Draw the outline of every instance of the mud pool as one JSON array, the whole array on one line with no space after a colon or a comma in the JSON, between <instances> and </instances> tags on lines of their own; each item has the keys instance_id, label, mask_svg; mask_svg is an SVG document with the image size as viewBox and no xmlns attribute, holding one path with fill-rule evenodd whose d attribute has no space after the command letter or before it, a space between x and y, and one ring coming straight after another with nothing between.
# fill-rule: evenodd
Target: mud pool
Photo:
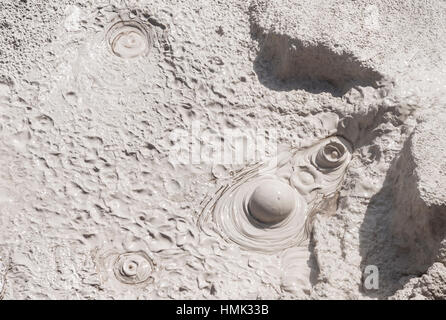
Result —
<instances>
[{"instance_id":1,"label":"mud pool","mask_svg":"<svg viewBox=\"0 0 446 320\"><path fill-rule=\"evenodd\" d=\"M206 1L100 0L4 1L0 2L0 299L444 299L446 290L446 167L445 105L446 79L446 5L441 1L298 0ZM379 271L379 285L371 288L365 284L369 265Z\"/></svg>"}]
</instances>

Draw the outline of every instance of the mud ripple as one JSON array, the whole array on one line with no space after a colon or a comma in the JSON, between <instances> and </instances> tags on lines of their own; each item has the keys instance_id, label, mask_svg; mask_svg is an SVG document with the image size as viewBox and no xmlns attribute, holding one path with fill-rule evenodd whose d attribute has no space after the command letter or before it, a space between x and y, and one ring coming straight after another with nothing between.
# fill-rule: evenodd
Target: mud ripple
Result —
<instances>
[{"instance_id":1,"label":"mud ripple","mask_svg":"<svg viewBox=\"0 0 446 320\"><path fill-rule=\"evenodd\" d=\"M152 43L152 38L145 25L137 20L129 20L125 21L114 22L109 28L106 34L106 38L111 52L118 57L125 59L131 59L143 56L148 53Z\"/></svg>"},{"instance_id":2,"label":"mud ripple","mask_svg":"<svg viewBox=\"0 0 446 320\"><path fill-rule=\"evenodd\" d=\"M247 168L234 178L233 182L223 187L212 197L207 201L199 219L199 223L202 228L211 221L224 238L249 250L271 253L282 251L288 248L301 245L308 239L311 228L311 219L307 218L314 213L313 209L338 190L342 181L351 156L352 149L350 143L342 137L334 136L323 140L310 147L289 151L277 157L266 163Z\"/></svg>"},{"instance_id":3,"label":"mud ripple","mask_svg":"<svg viewBox=\"0 0 446 320\"><path fill-rule=\"evenodd\" d=\"M98 13L98 18L105 27L101 29L89 29L88 39L82 46L78 46L75 40L67 41L67 45L71 46L72 55L67 62L73 71L75 78L79 83L80 90L88 92L90 90L110 91L123 90L130 93L139 92L144 88L149 88L158 78L162 79L165 76L161 73L160 60L164 59L166 54L161 47L166 44L167 30L153 25L141 15L133 15L127 12L117 12L114 16L103 17Z\"/></svg>"}]
</instances>

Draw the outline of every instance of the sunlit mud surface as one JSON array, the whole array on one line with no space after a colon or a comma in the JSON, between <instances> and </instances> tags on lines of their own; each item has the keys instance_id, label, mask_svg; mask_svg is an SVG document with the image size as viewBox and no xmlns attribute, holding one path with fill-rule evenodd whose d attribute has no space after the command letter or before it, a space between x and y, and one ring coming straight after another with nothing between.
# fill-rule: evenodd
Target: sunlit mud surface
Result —
<instances>
[{"instance_id":1,"label":"sunlit mud surface","mask_svg":"<svg viewBox=\"0 0 446 320\"><path fill-rule=\"evenodd\" d=\"M109 252L100 257L100 261L101 265L98 267L102 270L103 268L108 274L105 278L115 278L122 283L132 285L140 285L151 281L151 274L154 268L151 258L143 251L140 252L130 252L119 254L120 253Z\"/></svg>"},{"instance_id":2,"label":"sunlit mud surface","mask_svg":"<svg viewBox=\"0 0 446 320\"><path fill-rule=\"evenodd\" d=\"M0 100L0 299L332 299L408 298L424 272L435 277L441 269L441 227L429 236L429 251L398 249L402 246L420 242L409 235L420 235L442 215L443 203L434 191L418 193L417 184L426 175L436 175L440 191L444 172L431 165L413 181L409 173L396 178L398 172L414 172L422 157L412 159L412 152L429 153L436 146L441 154L441 133L425 139L431 118L420 118L428 125L418 126L418 114L441 104L443 80L441 37L424 37L418 45L419 29L400 31L401 15L424 20L418 23L435 35L445 35L446 28L437 13L446 9L432 2L419 9L415 2L399 2L395 14L393 0L371 7L371 1L307 1L196 1L94 0L84 4L70 0L2 1L0 5L2 35ZM380 288L369 290L364 285L364 269L369 265L379 266ZM412 199L416 210L404 210L406 199ZM406 183L414 188L407 194L396 187ZM427 213L424 219L413 218L418 212ZM411 15L422 10L426 18ZM420 77L429 72L429 84ZM420 255L423 263L411 263Z\"/></svg>"},{"instance_id":3,"label":"sunlit mud surface","mask_svg":"<svg viewBox=\"0 0 446 320\"><path fill-rule=\"evenodd\" d=\"M119 17L116 22L112 24L107 32L106 39L108 40L108 44L113 54L124 59L130 59L146 55L152 43L150 33L142 23L137 20L122 20L122 17Z\"/></svg>"}]
</instances>

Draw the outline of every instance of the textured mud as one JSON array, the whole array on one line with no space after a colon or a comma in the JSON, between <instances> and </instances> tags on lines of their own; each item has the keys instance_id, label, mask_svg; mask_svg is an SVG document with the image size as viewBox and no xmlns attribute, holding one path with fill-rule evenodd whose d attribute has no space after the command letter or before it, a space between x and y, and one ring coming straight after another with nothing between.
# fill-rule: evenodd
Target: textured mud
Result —
<instances>
[{"instance_id":1,"label":"textured mud","mask_svg":"<svg viewBox=\"0 0 446 320\"><path fill-rule=\"evenodd\" d=\"M0 8L0 299L176 299L240 299L334 299L445 299L446 244L445 91L446 7L443 1L316 1L304 0L244 1L146 1L2 0ZM266 178L286 184L295 193L294 202L277 204L280 213L299 218L291 229L270 241L268 228L249 229L263 220L268 226L277 220L265 220L263 201L249 200L257 186L248 184ZM197 149L210 160L227 130L241 132L250 139L262 136L279 150L269 149L254 161L183 161L181 150ZM379 288L371 289L364 287L365 268L371 264L379 268ZM349 155L341 170L322 170L341 154ZM336 147L319 153L321 143L334 140ZM177 132L190 132L186 141Z\"/></svg>"}]
</instances>

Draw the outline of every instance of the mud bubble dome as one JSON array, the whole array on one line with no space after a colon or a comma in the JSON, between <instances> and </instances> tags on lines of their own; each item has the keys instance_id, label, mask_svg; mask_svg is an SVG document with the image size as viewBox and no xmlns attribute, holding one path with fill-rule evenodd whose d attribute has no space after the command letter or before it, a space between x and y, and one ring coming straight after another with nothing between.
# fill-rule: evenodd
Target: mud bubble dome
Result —
<instances>
[{"instance_id":1,"label":"mud bubble dome","mask_svg":"<svg viewBox=\"0 0 446 320\"><path fill-rule=\"evenodd\" d=\"M352 148L349 142L341 137L333 136L308 147L284 152L269 161L247 168L234 178L233 182L223 187L212 197L207 201L199 219L200 226L204 228L211 223L226 240L237 244L246 249L268 253L272 253L284 250L288 248L300 245L308 240L311 220L307 218L313 214L313 208L335 193L339 188L343 179L346 168L351 159Z\"/></svg>"}]
</instances>

